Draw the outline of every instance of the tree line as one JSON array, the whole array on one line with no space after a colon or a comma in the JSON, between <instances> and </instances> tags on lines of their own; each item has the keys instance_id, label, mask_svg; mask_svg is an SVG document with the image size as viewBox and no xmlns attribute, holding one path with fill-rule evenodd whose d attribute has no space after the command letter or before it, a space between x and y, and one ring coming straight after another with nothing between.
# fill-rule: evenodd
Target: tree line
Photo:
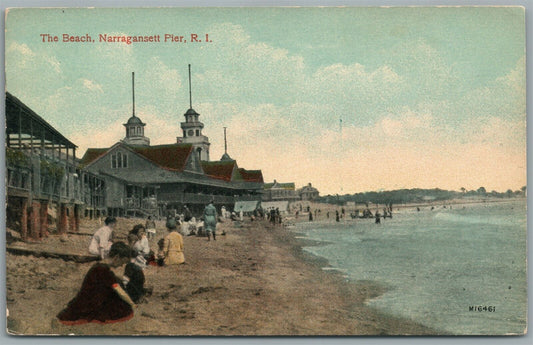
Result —
<instances>
[{"instance_id":1,"label":"tree line","mask_svg":"<svg viewBox=\"0 0 533 345\"><path fill-rule=\"evenodd\" d=\"M509 189L505 192L492 191L488 192L483 186L475 190L467 190L463 187L458 191L443 190L438 188L430 189L404 189L388 191L374 191L350 194L338 195L329 195L318 197L315 201L324 203L337 204L343 205L347 202L353 202L361 204L375 203L376 204L387 204L420 203L432 201L443 201L455 199L479 197L488 198L504 198L523 197L526 193L526 185L519 190L514 190Z\"/></svg>"}]
</instances>

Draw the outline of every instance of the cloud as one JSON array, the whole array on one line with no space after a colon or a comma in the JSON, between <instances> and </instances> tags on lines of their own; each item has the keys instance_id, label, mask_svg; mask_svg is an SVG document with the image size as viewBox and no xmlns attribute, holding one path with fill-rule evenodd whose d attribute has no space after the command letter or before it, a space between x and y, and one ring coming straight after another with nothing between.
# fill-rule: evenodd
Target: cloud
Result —
<instances>
[{"instance_id":1,"label":"cloud","mask_svg":"<svg viewBox=\"0 0 533 345\"><path fill-rule=\"evenodd\" d=\"M146 124L145 133L153 144L173 143L181 133L180 123L189 105L187 64L192 62L192 107L201 114L200 119L205 125L204 132L211 140L211 159L218 159L223 153L223 127L228 127L228 153L244 168L262 169L266 180L293 181L299 186L312 182L323 193L374 190L376 186L387 189L408 187L477 188L482 184L488 189L498 189L505 183L519 186L525 184L525 57L508 73L478 87L462 83L453 64L448 63L432 45L424 40L404 41L382 50L384 63L371 67L355 60L349 63L334 61L314 67L294 51L256 40L240 25L223 23L210 26L208 32L215 43L181 48L151 50L149 46L118 44L97 44L90 50L81 68L76 61L37 51L28 45L12 42L6 50L8 87L17 93L80 148L110 146L125 136L123 125L131 115L131 72L135 72L136 113ZM42 83L28 83L36 74L45 79L48 87L43 92Z\"/></svg>"},{"instance_id":2,"label":"cloud","mask_svg":"<svg viewBox=\"0 0 533 345\"><path fill-rule=\"evenodd\" d=\"M20 99L26 102L28 106L38 108L39 106L47 96L43 89L43 83L46 84L46 90L54 90L63 86L64 81L61 66L56 57L45 52L41 51L36 51L24 43L19 43L13 40L6 49L6 89Z\"/></svg>"},{"instance_id":3,"label":"cloud","mask_svg":"<svg viewBox=\"0 0 533 345\"><path fill-rule=\"evenodd\" d=\"M102 85L94 83L93 81L87 79L83 79L82 82L84 87L92 91L97 91L95 92L103 93Z\"/></svg>"}]
</instances>

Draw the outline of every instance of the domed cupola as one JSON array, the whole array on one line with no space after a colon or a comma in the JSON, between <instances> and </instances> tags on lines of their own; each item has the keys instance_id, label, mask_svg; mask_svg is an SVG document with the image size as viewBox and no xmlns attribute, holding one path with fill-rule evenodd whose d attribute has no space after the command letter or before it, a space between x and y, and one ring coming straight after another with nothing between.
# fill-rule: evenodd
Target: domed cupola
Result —
<instances>
[{"instance_id":1,"label":"domed cupola","mask_svg":"<svg viewBox=\"0 0 533 345\"><path fill-rule=\"evenodd\" d=\"M145 125L139 118L134 115L133 115L128 121L126 125Z\"/></svg>"},{"instance_id":2,"label":"domed cupola","mask_svg":"<svg viewBox=\"0 0 533 345\"><path fill-rule=\"evenodd\" d=\"M135 115L135 106L134 83L134 72L132 72L132 84L133 104L133 108L132 115L124 125L126 129L126 136L123 141L128 145L139 146L149 146L150 142L149 138L144 136L144 128L146 124L142 122L142 120Z\"/></svg>"}]
</instances>

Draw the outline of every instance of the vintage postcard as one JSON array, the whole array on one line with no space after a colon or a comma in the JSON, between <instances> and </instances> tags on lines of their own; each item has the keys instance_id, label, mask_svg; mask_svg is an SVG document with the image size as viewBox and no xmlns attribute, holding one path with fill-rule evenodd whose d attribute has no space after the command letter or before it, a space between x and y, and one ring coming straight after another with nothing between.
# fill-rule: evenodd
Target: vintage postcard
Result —
<instances>
[{"instance_id":1,"label":"vintage postcard","mask_svg":"<svg viewBox=\"0 0 533 345\"><path fill-rule=\"evenodd\" d=\"M14 335L254 335L523 335L527 333L526 90L525 9L521 7L259 7L235 8L8 8L5 21L6 289L7 334Z\"/></svg>"}]
</instances>

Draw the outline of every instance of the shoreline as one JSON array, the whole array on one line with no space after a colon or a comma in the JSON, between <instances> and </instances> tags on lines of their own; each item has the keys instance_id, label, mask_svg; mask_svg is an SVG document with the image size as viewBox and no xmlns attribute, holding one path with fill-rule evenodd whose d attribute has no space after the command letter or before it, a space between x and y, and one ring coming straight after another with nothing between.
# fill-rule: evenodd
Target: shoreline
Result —
<instances>
[{"instance_id":1,"label":"shoreline","mask_svg":"<svg viewBox=\"0 0 533 345\"><path fill-rule=\"evenodd\" d=\"M339 286L340 291L346 292L346 299L349 299L349 295L354 293L354 291L363 291L364 296L360 302L352 305L354 309L366 308L373 313L372 319L385 323L389 328L385 333L375 334L352 334L356 335L403 336L416 335L419 336L429 336L436 335L440 336L453 335L441 330L436 330L420 323L403 317L390 314L381 311L376 308L368 306L366 303L383 295L391 289L385 284L369 280L352 280L345 278L344 273L338 268L331 266L327 259L304 250L304 247L309 247L325 245L331 242L294 237L297 234L304 234L296 230L292 231L288 231L292 236L292 253L296 257L317 269L322 274L333 277L333 283ZM324 220L316 222L324 224ZM384 327L381 331L385 331Z\"/></svg>"},{"instance_id":2,"label":"shoreline","mask_svg":"<svg viewBox=\"0 0 533 345\"><path fill-rule=\"evenodd\" d=\"M176 267L149 267L145 272L147 284L155 289L152 295L139 305L132 320L116 324L104 325L90 324L78 326L64 326L55 321L55 316L77 292L84 275L93 264L69 262L58 259L6 254L6 297L10 315L8 319L8 333L27 335L73 335L216 336L234 335L242 336L393 335L440 335L444 334L413 321L388 315L366 305L366 301L381 295L387 289L374 282L347 281L339 271L322 269L327 265L327 260L304 251L302 247L310 245L309 241L303 241L282 226L271 227L266 221L247 221L238 228L231 222L220 223L219 234L223 227L227 232L227 236L218 236L216 241L207 242L203 237L189 236L184 238L187 264ZM120 219L118 233L127 231L137 219ZM68 242L88 237L69 235L66 242L57 242L70 247ZM164 233L158 226L158 237Z\"/></svg>"}]
</instances>

